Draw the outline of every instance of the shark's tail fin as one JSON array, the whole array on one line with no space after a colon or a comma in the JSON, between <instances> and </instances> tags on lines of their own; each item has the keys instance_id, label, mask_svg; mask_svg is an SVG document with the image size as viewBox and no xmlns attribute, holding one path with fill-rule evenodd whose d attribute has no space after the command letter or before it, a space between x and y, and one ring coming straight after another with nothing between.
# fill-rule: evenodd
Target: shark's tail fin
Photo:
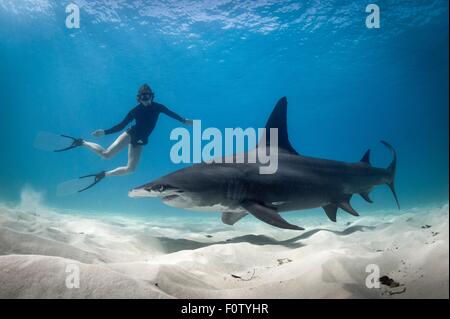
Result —
<instances>
[{"instance_id":1,"label":"shark's tail fin","mask_svg":"<svg viewBox=\"0 0 450 319\"><path fill-rule=\"evenodd\" d=\"M385 145L391 152L393 157L393 159L389 166L387 168L388 175L388 179L386 183L389 187L392 192L398 207L400 210L400 206L398 198L395 189L395 184L394 186L395 179L396 167L397 157L395 149L388 143L384 141L380 142Z\"/></svg>"}]
</instances>

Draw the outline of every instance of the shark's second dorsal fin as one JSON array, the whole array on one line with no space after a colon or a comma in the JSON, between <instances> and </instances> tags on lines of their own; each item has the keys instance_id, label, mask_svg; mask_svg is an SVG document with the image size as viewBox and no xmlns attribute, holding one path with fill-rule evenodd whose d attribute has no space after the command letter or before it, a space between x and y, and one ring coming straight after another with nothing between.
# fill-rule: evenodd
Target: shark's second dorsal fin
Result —
<instances>
[{"instance_id":1,"label":"shark's second dorsal fin","mask_svg":"<svg viewBox=\"0 0 450 319\"><path fill-rule=\"evenodd\" d=\"M370 149L366 151L366 152L361 159L360 162L367 163L365 164L371 165L370 160Z\"/></svg>"},{"instance_id":2,"label":"shark's second dorsal fin","mask_svg":"<svg viewBox=\"0 0 450 319\"><path fill-rule=\"evenodd\" d=\"M277 103L270 116L265 126L266 132L265 136L263 136L259 142L259 145L265 144L266 146L270 146L270 128L274 128L278 129L278 146L279 148L294 154L299 154L292 146L290 142L288 137L287 120L287 97L282 97Z\"/></svg>"}]
</instances>

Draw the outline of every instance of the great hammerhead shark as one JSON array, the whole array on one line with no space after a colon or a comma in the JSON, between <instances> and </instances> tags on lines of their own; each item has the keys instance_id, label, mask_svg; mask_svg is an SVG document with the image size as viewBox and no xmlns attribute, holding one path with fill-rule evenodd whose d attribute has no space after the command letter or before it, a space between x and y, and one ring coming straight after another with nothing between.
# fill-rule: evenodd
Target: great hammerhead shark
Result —
<instances>
[{"instance_id":1,"label":"great hammerhead shark","mask_svg":"<svg viewBox=\"0 0 450 319\"><path fill-rule=\"evenodd\" d=\"M139 187L130 190L129 197L160 197L166 205L193 210L222 212L222 222L232 225L249 213L262 221L279 228L299 230L304 229L292 224L281 217L280 212L322 207L330 220L335 222L338 207L355 216L360 216L349 203L353 194L358 194L372 204L369 194L375 185L388 184L400 209L399 203L394 186L397 156L393 147L386 142L380 141L392 152L393 160L387 168L373 167L370 162L370 149L366 152L359 162L351 163L303 156L296 152L289 141L287 126L287 100L284 96L277 103L265 127L267 132L253 151L262 146L270 148L270 128L276 128L278 132L278 170L273 174L260 174L259 168L261 164L244 162L199 163L176 171Z\"/></svg>"}]
</instances>

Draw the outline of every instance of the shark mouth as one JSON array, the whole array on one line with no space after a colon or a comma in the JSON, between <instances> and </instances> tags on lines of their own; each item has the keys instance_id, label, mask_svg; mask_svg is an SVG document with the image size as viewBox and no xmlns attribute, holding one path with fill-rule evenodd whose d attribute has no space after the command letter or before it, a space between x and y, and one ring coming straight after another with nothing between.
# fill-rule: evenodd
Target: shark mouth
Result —
<instances>
[{"instance_id":1,"label":"shark mouth","mask_svg":"<svg viewBox=\"0 0 450 319\"><path fill-rule=\"evenodd\" d=\"M174 200L180 197L180 196L176 194L173 194L165 196L161 199L165 202L171 202L169 201Z\"/></svg>"},{"instance_id":2,"label":"shark mouth","mask_svg":"<svg viewBox=\"0 0 450 319\"><path fill-rule=\"evenodd\" d=\"M178 198L183 191L169 185L157 184L151 185L145 185L129 190L128 196L133 198L146 197L158 197L165 201L170 201L174 199Z\"/></svg>"}]
</instances>

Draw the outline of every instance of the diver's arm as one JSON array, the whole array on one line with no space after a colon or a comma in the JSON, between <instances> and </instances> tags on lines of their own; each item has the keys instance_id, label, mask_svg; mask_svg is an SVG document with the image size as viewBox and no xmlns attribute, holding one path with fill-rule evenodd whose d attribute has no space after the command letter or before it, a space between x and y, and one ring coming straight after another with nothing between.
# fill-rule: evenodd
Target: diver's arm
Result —
<instances>
[{"instance_id":1,"label":"diver's arm","mask_svg":"<svg viewBox=\"0 0 450 319\"><path fill-rule=\"evenodd\" d=\"M188 120L188 119L182 117L176 113L167 108L166 106L162 105L161 106L161 112L172 118L177 120L184 124L192 125L192 120Z\"/></svg>"},{"instance_id":2,"label":"diver's arm","mask_svg":"<svg viewBox=\"0 0 450 319\"><path fill-rule=\"evenodd\" d=\"M118 132L124 129L126 125L127 125L134 119L134 115L135 109L132 109L120 123L106 130L104 130L105 135L106 135Z\"/></svg>"}]
</instances>

